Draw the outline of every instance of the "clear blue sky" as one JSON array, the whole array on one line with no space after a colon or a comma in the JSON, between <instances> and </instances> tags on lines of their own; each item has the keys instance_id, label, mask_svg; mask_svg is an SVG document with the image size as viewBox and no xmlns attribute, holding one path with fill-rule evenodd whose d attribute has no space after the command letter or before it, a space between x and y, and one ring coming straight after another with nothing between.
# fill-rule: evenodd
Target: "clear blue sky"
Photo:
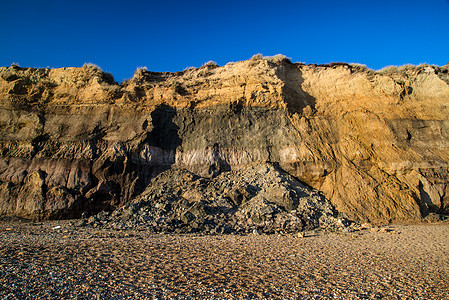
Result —
<instances>
[{"instance_id":1,"label":"clear blue sky","mask_svg":"<svg viewBox=\"0 0 449 300\"><path fill-rule=\"evenodd\" d=\"M132 76L136 68L144 66L153 71L179 71L191 66L198 67L211 59L222 66L228 62L248 59L255 54L271 55L282 53L296 62L315 63L325 63L338 61L362 63L375 70L388 65L416 64L425 63L443 65L449 62L449 0L386 0L368 1L362 0L254 1L236 0L218 1L176 1L172 0L146 1L127 0L119 1L72 0L44 1L0 0L0 66L9 66L12 62L24 67L48 67L81 66L87 62L96 64L106 71L112 73L118 82Z\"/></svg>"}]
</instances>

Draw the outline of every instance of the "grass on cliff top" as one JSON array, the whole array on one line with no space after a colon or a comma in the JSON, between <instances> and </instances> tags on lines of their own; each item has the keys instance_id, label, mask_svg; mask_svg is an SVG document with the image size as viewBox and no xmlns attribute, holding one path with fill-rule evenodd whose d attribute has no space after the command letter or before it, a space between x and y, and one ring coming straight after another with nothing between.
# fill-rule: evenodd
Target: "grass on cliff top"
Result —
<instances>
[{"instance_id":1,"label":"grass on cliff top","mask_svg":"<svg viewBox=\"0 0 449 300\"><path fill-rule=\"evenodd\" d=\"M379 70L374 70L367 67L366 65L357 63L349 63L351 69L356 71L370 73L370 74L391 75L401 75L405 76L415 74L425 69L426 68L430 68L435 70L437 74L443 73L447 73L449 69L449 63L444 66L431 65L423 63L418 65L408 64L400 66L395 66L393 65L387 66Z\"/></svg>"},{"instance_id":2,"label":"grass on cliff top","mask_svg":"<svg viewBox=\"0 0 449 300\"><path fill-rule=\"evenodd\" d=\"M281 54L277 54L273 56L263 56L262 54L258 53L251 57L250 61L265 60L272 63L277 64L281 63L285 61L292 63L291 62L291 58L284 56L286 55Z\"/></svg>"},{"instance_id":3,"label":"grass on cliff top","mask_svg":"<svg viewBox=\"0 0 449 300\"><path fill-rule=\"evenodd\" d=\"M397 74L406 75L410 73L415 71L424 69L426 67L431 67L430 65L426 64L415 65L411 64L405 64L407 65L398 66L390 65L392 66L387 66L377 71L377 73L384 75L390 75ZM438 66L433 66L436 67Z\"/></svg>"},{"instance_id":4,"label":"grass on cliff top","mask_svg":"<svg viewBox=\"0 0 449 300\"><path fill-rule=\"evenodd\" d=\"M389 76L393 75L410 76L414 76L427 69L427 70L432 69L441 79L449 84L449 64L444 65L446 66L441 66L425 64L416 65L410 64L399 66L387 66L382 69L377 71L376 73Z\"/></svg>"},{"instance_id":5,"label":"grass on cliff top","mask_svg":"<svg viewBox=\"0 0 449 300\"><path fill-rule=\"evenodd\" d=\"M91 63L86 63L81 67L87 71L85 72L93 76L98 76L103 81L109 84L113 85L117 84L112 73L106 72L103 71L98 65Z\"/></svg>"}]
</instances>

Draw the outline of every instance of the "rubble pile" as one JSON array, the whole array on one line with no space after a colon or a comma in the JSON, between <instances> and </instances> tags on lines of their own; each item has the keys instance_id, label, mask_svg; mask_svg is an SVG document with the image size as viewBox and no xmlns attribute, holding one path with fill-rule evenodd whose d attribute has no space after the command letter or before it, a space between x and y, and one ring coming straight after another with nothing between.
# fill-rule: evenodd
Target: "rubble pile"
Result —
<instances>
[{"instance_id":1,"label":"rubble pile","mask_svg":"<svg viewBox=\"0 0 449 300\"><path fill-rule=\"evenodd\" d=\"M130 227L144 227L155 232L165 232L188 233L194 232L217 233L289 233L317 229L317 228L331 231L344 229L350 223L338 215L328 200L317 191L307 186L279 168L276 164L256 162L240 170L225 172L212 179L204 178L185 170L172 168L160 174L153 179L145 191L130 203L112 212L103 212L84 220L83 224L94 226L104 226L109 228L122 229Z\"/></svg>"}]
</instances>

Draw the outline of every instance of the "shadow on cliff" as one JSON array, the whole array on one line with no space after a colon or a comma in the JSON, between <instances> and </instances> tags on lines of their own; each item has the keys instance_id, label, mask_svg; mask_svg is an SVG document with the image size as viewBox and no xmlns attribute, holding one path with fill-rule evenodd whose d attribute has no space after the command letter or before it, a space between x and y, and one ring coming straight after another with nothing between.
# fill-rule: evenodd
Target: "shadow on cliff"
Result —
<instances>
[{"instance_id":1,"label":"shadow on cliff","mask_svg":"<svg viewBox=\"0 0 449 300\"><path fill-rule=\"evenodd\" d=\"M159 105L151 113L151 122L152 128L145 139L142 144L149 146L151 158L150 167L144 165L138 167L142 169L138 179L140 184L136 186L133 192L133 197L144 191L152 179L162 172L170 168L175 163L176 149L182 144L182 140L178 134L179 126L174 123L174 119L176 115L176 109L167 105ZM146 130L149 123L144 123L142 129Z\"/></svg>"},{"instance_id":2,"label":"shadow on cliff","mask_svg":"<svg viewBox=\"0 0 449 300\"><path fill-rule=\"evenodd\" d=\"M276 74L284 83L283 91L288 110L290 114L297 113L301 113L310 114L315 111L316 99L305 91L303 90L302 85L304 83L304 79L302 75L301 65L288 62L283 62L281 66L276 69Z\"/></svg>"},{"instance_id":3,"label":"shadow on cliff","mask_svg":"<svg viewBox=\"0 0 449 300\"><path fill-rule=\"evenodd\" d=\"M176 114L176 110L172 107L167 105L160 105L151 113L151 117L153 128L145 141L149 146L161 149L163 157L161 162L164 167L169 168L175 161L176 148L181 145L182 141L178 134L179 127L172 121Z\"/></svg>"},{"instance_id":4,"label":"shadow on cliff","mask_svg":"<svg viewBox=\"0 0 449 300\"><path fill-rule=\"evenodd\" d=\"M168 105L163 104L156 107L151 113L151 122L152 128L143 142L143 145L149 145L151 156L151 167L146 172L142 173L142 179L143 185L135 191L135 195L143 192L152 179L162 172L170 168L175 163L176 149L182 144L182 140L178 134L179 126L174 123L174 119L176 115L176 109ZM144 128L149 124L143 124Z\"/></svg>"},{"instance_id":5,"label":"shadow on cliff","mask_svg":"<svg viewBox=\"0 0 449 300\"><path fill-rule=\"evenodd\" d=\"M214 177L218 176L220 173L230 171L231 167L229 163L220 154L219 144L215 143L212 148L212 152L213 162L209 167L208 171L208 175L213 178Z\"/></svg>"},{"instance_id":6,"label":"shadow on cliff","mask_svg":"<svg viewBox=\"0 0 449 300\"><path fill-rule=\"evenodd\" d=\"M116 147L124 150L125 154L119 156L100 158L93 163L92 174L93 174L92 183L93 189L86 194L86 198L90 199L84 210L90 212L96 213L102 210L110 211L129 202L133 198L143 192L153 178L162 172L170 168L175 162L176 148L181 145L182 141L178 134L179 127L172 121L176 114L176 109L166 105L161 105L151 112L151 126L147 120L142 125L142 130L147 132L146 138L142 141L139 151L144 156L139 158L139 153L127 153L124 145L121 144Z\"/></svg>"},{"instance_id":7,"label":"shadow on cliff","mask_svg":"<svg viewBox=\"0 0 449 300\"><path fill-rule=\"evenodd\" d=\"M164 171L168 169L175 163L176 149L182 144L182 140L178 134L179 126L174 123L174 119L176 115L176 109L170 106L164 104L156 107L151 113L151 122L152 128L145 139L141 144L149 147L150 155L149 165L139 165L138 168L141 168L138 178L139 183L135 188L132 196L135 196L144 191L152 179ZM149 125L147 121L143 124L142 129L146 130Z\"/></svg>"}]
</instances>

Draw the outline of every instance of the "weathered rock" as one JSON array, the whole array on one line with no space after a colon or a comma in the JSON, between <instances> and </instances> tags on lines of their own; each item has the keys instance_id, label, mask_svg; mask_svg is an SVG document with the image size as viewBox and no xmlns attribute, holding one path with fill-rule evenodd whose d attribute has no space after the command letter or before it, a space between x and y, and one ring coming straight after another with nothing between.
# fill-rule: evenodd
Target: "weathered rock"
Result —
<instances>
[{"instance_id":1,"label":"weathered rock","mask_svg":"<svg viewBox=\"0 0 449 300\"><path fill-rule=\"evenodd\" d=\"M115 228L117 223L128 221L130 226L153 226L156 231L165 231L188 232L200 230L212 233L249 232L256 230L266 233L282 232L293 232L317 228L325 228L331 230L338 230L348 225L347 221L337 216L338 214L329 202L315 190L303 184L271 163L261 162L255 162L237 171L225 172L212 179L204 178L195 175L186 170L172 169L165 171L152 180L145 191L131 203L117 210L110 216L103 213L96 215L102 220L107 220L107 226ZM229 198L234 194L229 192L234 186L237 181L239 189L247 192L245 200L236 202L235 198Z\"/></svg>"},{"instance_id":2,"label":"weathered rock","mask_svg":"<svg viewBox=\"0 0 449 300\"><path fill-rule=\"evenodd\" d=\"M449 119L449 86L448 67L427 66L392 68L378 72L347 64L313 65L293 64L284 59L273 60L257 57L250 60L219 67L211 64L175 73L156 73L141 69L128 81L118 85L110 75L91 65L80 68L45 69L22 68L15 66L0 69L0 214L39 218L59 218L80 216L83 211L96 212L121 207L143 192L152 178L171 167L182 168L205 178L214 178L226 172L243 168L256 161L270 161L323 194L338 210L354 220L376 222L419 219L433 213L449 213ZM259 192L237 181L226 193L228 207L241 206ZM290 209L297 204L282 196L269 205ZM186 195L186 201L208 201L208 194ZM248 218L254 222L261 218L256 215ZM272 183L273 192L279 183Z\"/></svg>"}]
</instances>

